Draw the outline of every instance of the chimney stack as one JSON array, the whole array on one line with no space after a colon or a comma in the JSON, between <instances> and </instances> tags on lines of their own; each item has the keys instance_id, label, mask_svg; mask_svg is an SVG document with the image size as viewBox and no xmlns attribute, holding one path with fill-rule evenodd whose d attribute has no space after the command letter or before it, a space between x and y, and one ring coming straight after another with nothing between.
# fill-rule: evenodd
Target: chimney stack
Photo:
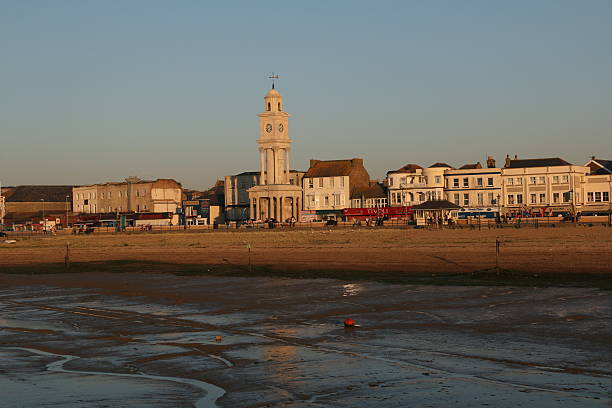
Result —
<instances>
[{"instance_id":1,"label":"chimney stack","mask_svg":"<svg viewBox=\"0 0 612 408\"><path fill-rule=\"evenodd\" d=\"M493 157L492 156L488 156L487 159L486 164L487 162L487 168L495 168L495 165L496 163Z\"/></svg>"},{"instance_id":2,"label":"chimney stack","mask_svg":"<svg viewBox=\"0 0 612 408\"><path fill-rule=\"evenodd\" d=\"M511 160L510 156L507 153L505 160L505 167L508 168L510 166Z\"/></svg>"},{"instance_id":3,"label":"chimney stack","mask_svg":"<svg viewBox=\"0 0 612 408\"><path fill-rule=\"evenodd\" d=\"M319 161L320 163L320 160L310 159L310 166L311 168L315 166Z\"/></svg>"}]
</instances>

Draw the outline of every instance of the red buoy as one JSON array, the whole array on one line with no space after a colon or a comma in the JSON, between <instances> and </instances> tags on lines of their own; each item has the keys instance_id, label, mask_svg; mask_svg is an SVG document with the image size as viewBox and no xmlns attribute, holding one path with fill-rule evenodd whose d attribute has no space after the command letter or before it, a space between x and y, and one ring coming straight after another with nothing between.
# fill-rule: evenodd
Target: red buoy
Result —
<instances>
[{"instance_id":1,"label":"red buoy","mask_svg":"<svg viewBox=\"0 0 612 408\"><path fill-rule=\"evenodd\" d=\"M355 327L355 321L351 318L346 318L344 321L344 326L347 327Z\"/></svg>"}]
</instances>

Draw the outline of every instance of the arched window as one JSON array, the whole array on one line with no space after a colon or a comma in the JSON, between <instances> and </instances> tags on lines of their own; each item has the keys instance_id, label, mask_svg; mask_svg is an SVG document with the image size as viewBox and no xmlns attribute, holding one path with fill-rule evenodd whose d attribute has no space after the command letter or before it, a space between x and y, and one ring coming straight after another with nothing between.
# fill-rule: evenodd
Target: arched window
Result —
<instances>
[{"instance_id":1,"label":"arched window","mask_svg":"<svg viewBox=\"0 0 612 408\"><path fill-rule=\"evenodd\" d=\"M267 111L271 111L271 105L269 102L267 105Z\"/></svg>"},{"instance_id":2,"label":"arched window","mask_svg":"<svg viewBox=\"0 0 612 408\"><path fill-rule=\"evenodd\" d=\"M281 108L281 104L279 101L278 106L278 110L279 112L283 110Z\"/></svg>"}]
</instances>

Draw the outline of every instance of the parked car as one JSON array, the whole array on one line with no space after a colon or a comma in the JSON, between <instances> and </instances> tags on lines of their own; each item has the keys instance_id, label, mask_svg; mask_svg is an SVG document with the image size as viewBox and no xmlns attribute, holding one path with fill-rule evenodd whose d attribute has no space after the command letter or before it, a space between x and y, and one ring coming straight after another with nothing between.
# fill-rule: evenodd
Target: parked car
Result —
<instances>
[{"instance_id":1,"label":"parked car","mask_svg":"<svg viewBox=\"0 0 612 408\"><path fill-rule=\"evenodd\" d=\"M0 231L0 237L8 237L7 233Z\"/></svg>"}]
</instances>

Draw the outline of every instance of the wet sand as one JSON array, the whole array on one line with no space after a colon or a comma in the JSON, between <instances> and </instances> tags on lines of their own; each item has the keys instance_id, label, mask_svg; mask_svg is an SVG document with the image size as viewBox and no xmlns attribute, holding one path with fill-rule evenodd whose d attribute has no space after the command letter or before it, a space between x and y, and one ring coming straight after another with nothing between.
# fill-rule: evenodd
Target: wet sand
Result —
<instances>
[{"instance_id":1,"label":"wet sand","mask_svg":"<svg viewBox=\"0 0 612 408\"><path fill-rule=\"evenodd\" d=\"M407 407L489 406L502 407L602 407L611 405L612 373L612 292L593 288L559 288L395 285L381 283L329 280L195 276L148 273L93 273L78 274L18 275L0 274L0 387L5 407L71 406L188 407L205 400L208 407ZM358 329L343 329L342 320L349 315L363 326ZM207 395L205 383L225 392L223 396Z\"/></svg>"}]
</instances>

